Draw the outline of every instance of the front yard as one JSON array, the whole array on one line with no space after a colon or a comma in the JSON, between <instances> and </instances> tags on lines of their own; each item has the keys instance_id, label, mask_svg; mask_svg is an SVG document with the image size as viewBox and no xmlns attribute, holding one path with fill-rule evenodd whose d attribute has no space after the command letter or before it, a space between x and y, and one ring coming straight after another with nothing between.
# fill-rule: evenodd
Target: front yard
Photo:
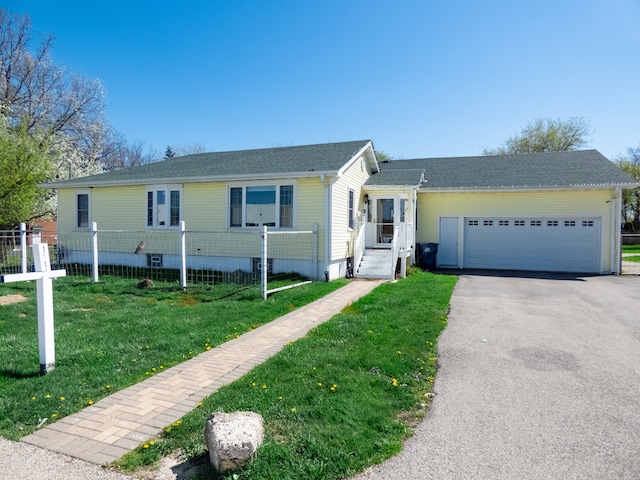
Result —
<instances>
[{"instance_id":1,"label":"front yard","mask_svg":"<svg viewBox=\"0 0 640 480\"><path fill-rule=\"evenodd\" d=\"M220 478L272 478L344 478L399 452L412 427L426 410L437 367L437 338L447 322L448 307L456 277L415 271L405 280L384 284L241 378L202 401L202 405L117 463L124 470L140 474L140 468L153 468L162 457L170 455L202 466L199 474L211 476L203 434L204 421L212 411L253 410L265 418L265 441L254 461L242 470ZM54 283L57 368L46 376L39 376L34 284L0 284L0 295L23 294L29 301L0 307L0 409L6 413L0 420L0 434L13 440L30 433L43 421L51 422L76 411L119 389L125 388L342 286L345 281L313 284L275 294L263 302L256 288L225 298L215 287L182 291L171 289L136 290L132 281L110 278L99 284L75 283L61 279Z\"/></svg>"}]
</instances>

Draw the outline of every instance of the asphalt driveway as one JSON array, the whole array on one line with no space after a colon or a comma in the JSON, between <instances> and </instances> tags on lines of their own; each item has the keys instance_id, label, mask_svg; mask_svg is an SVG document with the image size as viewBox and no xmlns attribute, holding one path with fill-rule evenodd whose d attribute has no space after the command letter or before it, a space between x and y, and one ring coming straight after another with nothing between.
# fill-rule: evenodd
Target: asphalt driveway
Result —
<instances>
[{"instance_id":1,"label":"asphalt driveway","mask_svg":"<svg viewBox=\"0 0 640 480\"><path fill-rule=\"evenodd\" d=\"M484 275L461 275L454 292L448 326L438 341L440 369L434 387L436 395L430 412L399 455L356 478L366 479L640 479L640 277L565 277L558 275L534 278Z\"/></svg>"}]
</instances>

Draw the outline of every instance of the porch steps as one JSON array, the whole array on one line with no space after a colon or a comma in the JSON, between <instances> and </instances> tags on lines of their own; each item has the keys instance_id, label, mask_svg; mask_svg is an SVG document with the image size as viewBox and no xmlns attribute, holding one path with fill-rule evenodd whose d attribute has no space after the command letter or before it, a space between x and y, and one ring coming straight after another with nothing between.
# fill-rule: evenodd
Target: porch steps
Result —
<instances>
[{"instance_id":1,"label":"porch steps","mask_svg":"<svg viewBox=\"0 0 640 480\"><path fill-rule=\"evenodd\" d=\"M392 270L392 249L382 249L366 248L361 261L357 268L355 275L356 278L383 279L393 279L395 276L395 271Z\"/></svg>"}]
</instances>

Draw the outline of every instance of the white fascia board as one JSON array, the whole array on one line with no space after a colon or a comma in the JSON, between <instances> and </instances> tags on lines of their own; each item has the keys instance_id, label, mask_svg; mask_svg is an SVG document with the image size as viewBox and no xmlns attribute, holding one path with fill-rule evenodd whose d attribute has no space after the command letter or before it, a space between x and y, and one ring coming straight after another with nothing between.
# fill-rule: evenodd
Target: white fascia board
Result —
<instances>
[{"instance_id":1,"label":"white fascia board","mask_svg":"<svg viewBox=\"0 0 640 480\"><path fill-rule=\"evenodd\" d=\"M365 192L384 190L418 190L421 185L364 185L361 189Z\"/></svg>"},{"instance_id":2,"label":"white fascia board","mask_svg":"<svg viewBox=\"0 0 640 480\"><path fill-rule=\"evenodd\" d=\"M363 155L364 155L367 162L371 168L371 170L375 172L379 171L379 169L373 148L372 142L370 141L357 152L338 170L337 175L339 176L343 175L346 170ZM364 153L369 149L371 149L372 156L370 157ZM372 164L371 159L374 159Z\"/></svg>"},{"instance_id":3,"label":"white fascia board","mask_svg":"<svg viewBox=\"0 0 640 480\"><path fill-rule=\"evenodd\" d=\"M43 188L57 189L62 188L85 188L102 187L125 186L146 185L165 184L169 183L176 184L225 182L236 181L264 181L280 179L285 179L308 178L327 176L334 176L338 173L335 171L307 171L303 172L295 172L283 173L263 174L257 175L253 174L218 176L153 178L143 179L130 179L117 181L103 182L79 182L71 184L57 183L39 184L38 187Z\"/></svg>"},{"instance_id":4,"label":"white fascia board","mask_svg":"<svg viewBox=\"0 0 640 480\"><path fill-rule=\"evenodd\" d=\"M599 184L597 185L568 185L546 186L530 186L516 187L512 186L508 187L497 187L457 188L453 187L449 188L421 188L419 192L440 193L466 193L489 192L516 192L539 191L581 190L603 190L615 189L616 187L623 188L636 188L634 187L629 187L628 184Z\"/></svg>"}]
</instances>

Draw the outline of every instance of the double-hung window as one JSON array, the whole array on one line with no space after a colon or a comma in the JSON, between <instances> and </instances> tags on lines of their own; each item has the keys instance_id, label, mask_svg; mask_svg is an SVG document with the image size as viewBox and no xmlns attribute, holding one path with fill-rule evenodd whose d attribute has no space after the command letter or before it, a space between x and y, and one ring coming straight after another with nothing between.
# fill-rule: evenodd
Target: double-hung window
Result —
<instances>
[{"instance_id":1,"label":"double-hung window","mask_svg":"<svg viewBox=\"0 0 640 480\"><path fill-rule=\"evenodd\" d=\"M161 185L147 188L147 226L161 228L178 227L181 217L181 187L178 185Z\"/></svg>"},{"instance_id":2,"label":"double-hung window","mask_svg":"<svg viewBox=\"0 0 640 480\"><path fill-rule=\"evenodd\" d=\"M82 192L78 192L76 195L76 228L89 228L90 219L89 198L89 193Z\"/></svg>"},{"instance_id":3,"label":"double-hung window","mask_svg":"<svg viewBox=\"0 0 640 480\"><path fill-rule=\"evenodd\" d=\"M246 186L230 186L229 191L229 227L259 227L263 225L278 228L293 228L293 200L294 190L293 185L248 185Z\"/></svg>"},{"instance_id":4,"label":"double-hung window","mask_svg":"<svg viewBox=\"0 0 640 480\"><path fill-rule=\"evenodd\" d=\"M348 196L348 229L354 229L355 223L355 193L353 189L349 189Z\"/></svg>"}]
</instances>

